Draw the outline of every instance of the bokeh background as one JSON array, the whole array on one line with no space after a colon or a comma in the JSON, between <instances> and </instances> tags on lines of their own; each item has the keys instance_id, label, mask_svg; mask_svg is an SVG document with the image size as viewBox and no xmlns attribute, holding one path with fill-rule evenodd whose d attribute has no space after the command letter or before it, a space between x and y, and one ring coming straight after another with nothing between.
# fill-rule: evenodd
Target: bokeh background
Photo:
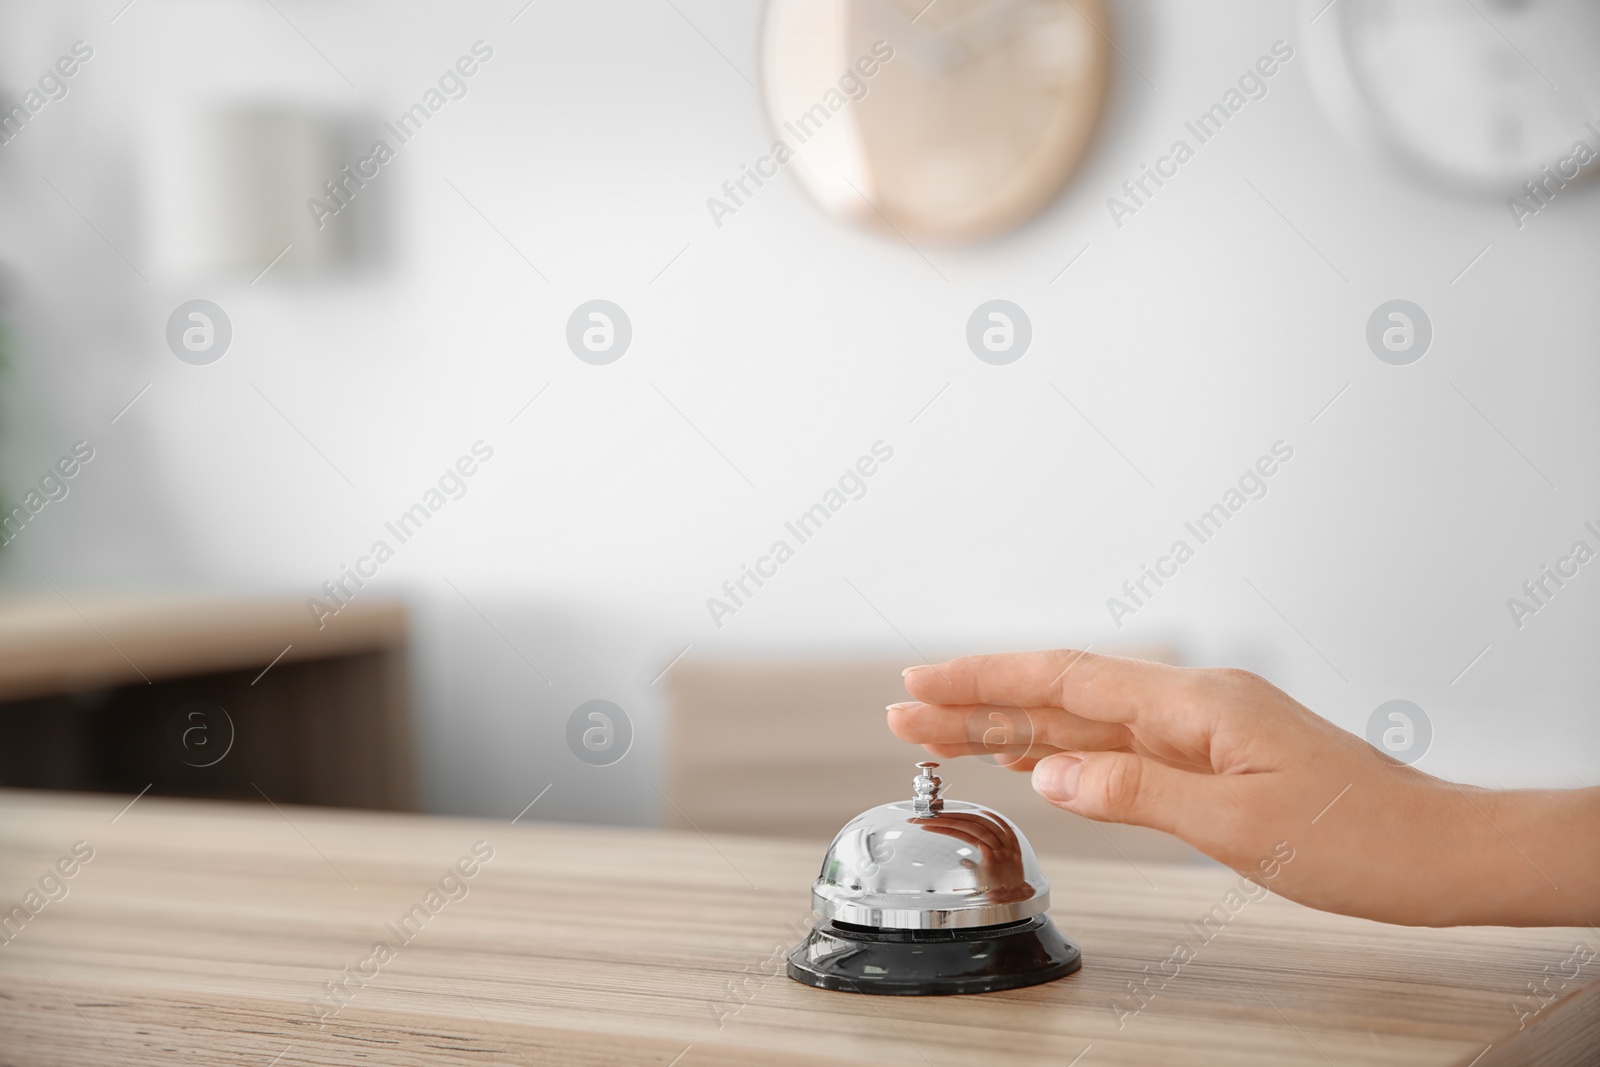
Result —
<instances>
[{"instance_id":1,"label":"bokeh background","mask_svg":"<svg viewBox=\"0 0 1600 1067\"><path fill-rule=\"evenodd\" d=\"M1049 209L1009 235L974 245L909 244L834 222L784 173L718 226L706 202L772 143L759 78L763 5L747 0L473 0L444 4L360 0L14 0L0 5L0 99L15 101L78 40L94 55L0 152L0 299L9 359L0 377L0 469L7 508L78 439L96 458L0 555L0 581L15 596L136 590L313 598L479 440L494 456L360 594L409 605L421 807L510 817L551 782L533 817L648 824L662 819L669 663L875 659L911 663L959 652L1060 646L1167 647L1185 663L1248 666L1355 733L1386 700L1412 700L1432 723L1425 770L1486 785L1591 784L1600 747L1600 566L1587 566L1519 629L1506 602L1600 521L1600 344L1596 340L1600 197L1578 180L1520 227L1505 203L1516 187L1470 188L1402 165L1349 137L1316 85L1313 42L1336 23L1314 4L1116 0L1110 92L1090 152ZM321 234L312 229L271 175L349 161L481 40L493 55ZM1116 226L1105 204L1279 39L1297 56L1137 214ZM1280 440L1294 459L1135 616L1114 625L1106 604ZM736 614L715 624L706 605L878 440L894 458ZM1032 321L1032 347L1008 367L981 363L966 346L967 316L990 299L1014 301ZM612 700L632 720L633 748L607 768L575 760L566 740L569 715L592 699ZM193 298L225 308L234 335L224 359L202 367L177 360L165 343L168 315ZM1380 362L1365 342L1371 312L1394 298L1416 302L1433 323L1430 351L1408 367ZM634 332L623 359L594 367L567 349L568 316L594 298L623 307ZM760 752L776 707L755 696L728 728ZM1571 93L1585 74L1525 39L1526 58ZM879 704L828 740L841 750L885 730Z\"/></svg>"}]
</instances>

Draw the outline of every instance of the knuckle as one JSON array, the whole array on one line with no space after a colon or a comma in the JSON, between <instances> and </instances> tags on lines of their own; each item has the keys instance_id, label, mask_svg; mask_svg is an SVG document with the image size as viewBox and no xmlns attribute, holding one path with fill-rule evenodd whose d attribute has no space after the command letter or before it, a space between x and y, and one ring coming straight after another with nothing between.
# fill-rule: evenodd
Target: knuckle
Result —
<instances>
[{"instance_id":1,"label":"knuckle","mask_svg":"<svg viewBox=\"0 0 1600 1067\"><path fill-rule=\"evenodd\" d=\"M1258 705L1261 693L1269 684L1259 676L1247 670L1229 667L1202 669L1191 674L1186 689L1186 705L1190 713L1238 714Z\"/></svg>"},{"instance_id":2,"label":"knuckle","mask_svg":"<svg viewBox=\"0 0 1600 1067\"><path fill-rule=\"evenodd\" d=\"M1113 817L1124 815L1136 809L1142 788L1143 764L1139 758L1118 754L1102 761L1102 771L1098 776L1098 797L1099 805L1104 813Z\"/></svg>"},{"instance_id":3,"label":"knuckle","mask_svg":"<svg viewBox=\"0 0 1600 1067\"><path fill-rule=\"evenodd\" d=\"M1050 696L1057 706L1066 707L1076 687L1091 684L1093 680L1093 662L1088 653L1075 649L1055 649L1045 655L1045 664L1052 677Z\"/></svg>"},{"instance_id":4,"label":"knuckle","mask_svg":"<svg viewBox=\"0 0 1600 1067\"><path fill-rule=\"evenodd\" d=\"M1175 669L1159 689L1145 688L1129 699L1140 715L1153 714L1164 711L1177 721L1188 721L1204 717L1217 703L1221 692L1213 671L1206 669Z\"/></svg>"},{"instance_id":5,"label":"knuckle","mask_svg":"<svg viewBox=\"0 0 1600 1067\"><path fill-rule=\"evenodd\" d=\"M986 676L995 670L1002 663L998 654L988 653L969 655L961 657L951 662L951 666L964 673Z\"/></svg>"},{"instance_id":6,"label":"knuckle","mask_svg":"<svg viewBox=\"0 0 1600 1067\"><path fill-rule=\"evenodd\" d=\"M939 683L942 691L950 701L958 700L964 703L982 703L994 669L994 657L990 654L973 654L952 659L943 665Z\"/></svg>"},{"instance_id":7,"label":"knuckle","mask_svg":"<svg viewBox=\"0 0 1600 1067\"><path fill-rule=\"evenodd\" d=\"M1045 654L1046 661L1052 666L1059 669L1064 669L1071 666L1086 655L1081 650L1070 648L1060 648L1052 650Z\"/></svg>"},{"instance_id":8,"label":"knuckle","mask_svg":"<svg viewBox=\"0 0 1600 1067\"><path fill-rule=\"evenodd\" d=\"M1239 668L1228 667L1211 669L1207 673L1215 686L1225 692L1236 693L1252 690L1262 685L1265 681L1255 673Z\"/></svg>"}]
</instances>

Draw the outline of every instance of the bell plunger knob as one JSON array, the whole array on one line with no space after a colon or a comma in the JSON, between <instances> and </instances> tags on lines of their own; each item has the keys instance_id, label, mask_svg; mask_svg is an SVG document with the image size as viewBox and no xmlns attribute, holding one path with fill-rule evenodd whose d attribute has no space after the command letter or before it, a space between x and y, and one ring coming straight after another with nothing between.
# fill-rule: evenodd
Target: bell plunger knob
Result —
<instances>
[{"instance_id":1,"label":"bell plunger knob","mask_svg":"<svg viewBox=\"0 0 1600 1067\"><path fill-rule=\"evenodd\" d=\"M943 809L943 801L940 795L942 780L932 772L940 765L935 762L924 761L917 763L919 774L913 780L914 797L913 802L916 814L920 816L938 815Z\"/></svg>"}]
</instances>

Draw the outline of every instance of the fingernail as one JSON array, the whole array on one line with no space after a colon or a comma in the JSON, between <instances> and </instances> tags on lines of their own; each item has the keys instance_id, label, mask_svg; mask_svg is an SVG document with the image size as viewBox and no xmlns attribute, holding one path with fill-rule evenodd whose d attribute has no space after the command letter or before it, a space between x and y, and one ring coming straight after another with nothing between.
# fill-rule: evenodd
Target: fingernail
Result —
<instances>
[{"instance_id":1,"label":"fingernail","mask_svg":"<svg viewBox=\"0 0 1600 1067\"><path fill-rule=\"evenodd\" d=\"M904 702L887 705L885 709L888 712L893 712L902 709L907 709L915 706L916 702Z\"/></svg>"},{"instance_id":2,"label":"fingernail","mask_svg":"<svg viewBox=\"0 0 1600 1067\"><path fill-rule=\"evenodd\" d=\"M1058 801L1070 801L1074 799L1078 786L1082 763L1081 759L1073 755L1058 754L1049 757L1037 764L1033 772L1032 785L1036 792L1048 799Z\"/></svg>"},{"instance_id":3,"label":"fingernail","mask_svg":"<svg viewBox=\"0 0 1600 1067\"><path fill-rule=\"evenodd\" d=\"M902 677L904 678L914 671L927 669L928 665L917 665L906 668L902 672Z\"/></svg>"}]
</instances>

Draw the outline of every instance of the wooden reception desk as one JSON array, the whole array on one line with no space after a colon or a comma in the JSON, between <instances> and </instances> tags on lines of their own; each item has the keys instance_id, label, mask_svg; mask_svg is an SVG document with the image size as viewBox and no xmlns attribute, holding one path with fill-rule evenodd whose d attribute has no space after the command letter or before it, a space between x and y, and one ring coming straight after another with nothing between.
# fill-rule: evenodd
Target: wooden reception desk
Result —
<instances>
[{"instance_id":1,"label":"wooden reception desk","mask_svg":"<svg viewBox=\"0 0 1600 1067\"><path fill-rule=\"evenodd\" d=\"M256 799L260 789L279 802L403 810L414 807L406 609L396 601L351 602L320 629L302 599L52 591L44 596L0 599L0 786L112 792L150 789L151 795ZM209 738L209 749L178 742ZM206 708L196 719L190 708Z\"/></svg>"},{"instance_id":2,"label":"wooden reception desk","mask_svg":"<svg viewBox=\"0 0 1600 1067\"><path fill-rule=\"evenodd\" d=\"M1593 930L1403 929L1317 913L1271 897L1243 907L1204 943L1192 929L1238 882L1230 872L1170 864L1046 860L1057 924L1084 948L1084 970L1046 986L968 998L884 998L825 992L772 975L808 914L808 886L826 843L500 821L476 821L252 804L12 791L0 793L0 907L38 903L37 914L3 923L7 943L0 945L0 1024L6 1062L37 1064L419 1065L424 1064L742 1065L933 1064L1439 1065L1594 1064L1600 1048L1600 935ZM1129 995L1181 940L1195 946L1195 957L1143 999Z\"/></svg>"}]
</instances>

